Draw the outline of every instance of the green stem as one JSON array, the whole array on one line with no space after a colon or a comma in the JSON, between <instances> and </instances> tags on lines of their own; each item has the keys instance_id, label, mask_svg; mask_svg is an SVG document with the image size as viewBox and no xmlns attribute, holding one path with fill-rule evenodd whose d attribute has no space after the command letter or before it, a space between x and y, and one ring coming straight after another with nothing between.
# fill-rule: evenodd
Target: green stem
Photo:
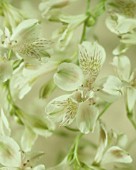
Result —
<instances>
[{"instance_id":1,"label":"green stem","mask_svg":"<svg viewBox=\"0 0 136 170\"><path fill-rule=\"evenodd\" d=\"M98 119L104 114L106 110L110 107L112 103L107 103L104 108L100 113Z\"/></svg>"},{"instance_id":2,"label":"green stem","mask_svg":"<svg viewBox=\"0 0 136 170\"><path fill-rule=\"evenodd\" d=\"M87 0L86 11L86 15L88 16L86 20L84 21L82 34L80 42L81 43L86 40L86 30L88 18L90 17L90 8L91 0Z\"/></svg>"}]
</instances>

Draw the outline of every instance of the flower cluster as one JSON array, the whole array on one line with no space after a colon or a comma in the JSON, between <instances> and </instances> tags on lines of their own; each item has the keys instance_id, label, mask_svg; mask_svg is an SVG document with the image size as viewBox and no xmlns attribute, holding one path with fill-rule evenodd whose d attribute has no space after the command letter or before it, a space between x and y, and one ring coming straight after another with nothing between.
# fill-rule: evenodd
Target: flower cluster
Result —
<instances>
[{"instance_id":1,"label":"flower cluster","mask_svg":"<svg viewBox=\"0 0 136 170\"><path fill-rule=\"evenodd\" d=\"M106 125L105 121L102 117L110 106L123 97L128 118L136 131L136 71L131 60L128 56L128 51L132 46L136 45L136 4L135 0L100 0L94 5L91 0L79 2L75 0L39 0L37 8L38 12L38 16L33 18L25 15L25 11L22 10L23 6L29 9L29 5L31 6L33 2L18 2L20 9L17 8L15 4L6 0L0 0L0 13L2 26L0 26L0 170L93 170L109 170L130 168L133 170L131 166L133 159L128 146L132 143L125 133L125 132L114 130L114 127ZM42 150L46 147L46 141L50 136L55 138L56 134L59 138L64 137L68 137L68 141L73 142L69 150L65 152L57 162L51 165L38 159L41 157L48 160L48 155L44 156L44 152L36 151L35 146L40 139L45 140ZM106 76L102 74L104 69L108 65L107 61L109 60L108 47L104 48L103 40L99 39L95 30L103 12L107 14L104 19L106 27L118 37L118 46L112 51L112 65L114 72L110 73ZM84 12L76 14L66 13L74 6L79 4L87 7ZM59 154L49 150L56 158ZM95 143L92 142L90 135L94 137ZM49 29L53 24L53 31ZM88 157L88 150L92 154ZM34 1L34 5L37 5L37 1ZM118 112L117 108L114 109ZM54 144L56 145L54 138Z\"/></svg>"}]
</instances>

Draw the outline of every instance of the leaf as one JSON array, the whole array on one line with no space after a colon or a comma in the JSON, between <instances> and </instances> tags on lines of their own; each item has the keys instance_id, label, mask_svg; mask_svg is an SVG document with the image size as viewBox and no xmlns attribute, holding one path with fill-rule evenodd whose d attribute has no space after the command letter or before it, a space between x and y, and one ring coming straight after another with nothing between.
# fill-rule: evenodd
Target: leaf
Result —
<instances>
[{"instance_id":1,"label":"leaf","mask_svg":"<svg viewBox=\"0 0 136 170\"><path fill-rule=\"evenodd\" d=\"M5 136L1 136L0 139L0 163L5 166L10 167L20 167L21 165L21 153L20 149L18 145L13 138Z\"/></svg>"}]
</instances>

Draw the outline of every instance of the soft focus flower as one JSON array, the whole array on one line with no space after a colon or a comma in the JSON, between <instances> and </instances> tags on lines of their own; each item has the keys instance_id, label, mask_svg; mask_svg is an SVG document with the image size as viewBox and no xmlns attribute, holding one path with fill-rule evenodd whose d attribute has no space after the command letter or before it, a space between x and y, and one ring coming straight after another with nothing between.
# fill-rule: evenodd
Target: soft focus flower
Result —
<instances>
[{"instance_id":1,"label":"soft focus flower","mask_svg":"<svg viewBox=\"0 0 136 170\"><path fill-rule=\"evenodd\" d=\"M16 27L11 35L7 28L6 27L5 33L6 35L4 40L2 40L4 45L8 48L11 49L21 57L27 60L34 58L40 59L42 57L48 56L47 49L52 47L51 46L52 42L43 38L42 39L38 29L39 21L36 19L29 19L23 21Z\"/></svg>"},{"instance_id":2,"label":"soft focus flower","mask_svg":"<svg viewBox=\"0 0 136 170\"><path fill-rule=\"evenodd\" d=\"M79 48L79 65L82 71L84 76L81 80L82 80L83 85L81 88L79 83L77 87L76 87L78 90L69 95L64 95L52 100L47 106L46 111L49 116L53 121L58 122L61 126L65 126L69 125L75 120L76 120L77 126L81 132L85 133L89 133L89 131L93 131L99 114L99 110L98 109L95 105L95 101L93 93L93 84L95 81L104 62L106 55L104 49L97 43L83 42L83 43ZM71 77L70 72L68 77L66 77L68 82ZM66 86L63 90L70 86L66 85ZM75 79L72 75L72 79L74 80ZM65 65L65 70L67 70L66 67ZM64 87L65 85L67 83L64 83ZM75 90L77 89L73 89L71 90ZM63 72L62 73L65 75ZM62 86L63 88L63 83Z\"/></svg>"},{"instance_id":3,"label":"soft focus flower","mask_svg":"<svg viewBox=\"0 0 136 170\"><path fill-rule=\"evenodd\" d=\"M104 126L101 123L100 134L100 141L98 149L96 155L94 159L93 165L99 166L101 165L102 167L106 164L112 163L113 165L117 163L130 163L132 162L132 158L131 157L124 149L124 148L126 144L126 137L123 135L118 135L113 131L107 132Z\"/></svg>"},{"instance_id":4,"label":"soft focus flower","mask_svg":"<svg viewBox=\"0 0 136 170\"><path fill-rule=\"evenodd\" d=\"M18 9L13 6L6 0L1 0L0 3L0 16L1 14L4 18L5 26L9 28L9 29L13 31L17 25L21 22L26 18L24 14L23 14L21 10Z\"/></svg>"},{"instance_id":5,"label":"soft focus flower","mask_svg":"<svg viewBox=\"0 0 136 170\"><path fill-rule=\"evenodd\" d=\"M108 10L111 12L116 12L127 17L132 17L133 19L136 15L136 4L135 0L124 0L126 1L122 0L109 0L108 3Z\"/></svg>"},{"instance_id":6,"label":"soft focus flower","mask_svg":"<svg viewBox=\"0 0 136 170\"><path fill-rule=\"evenodd\" d=\"M111 14L107 19L106 22L107 27L111 32L115 33L119 37L121 42L127 44L132 44L132 45L136 43L136 39L135 37L136 31L135 33L136 25L136 20L133 18L127 18L123 16L116 13Z\"/></svg>"}]
</instances>

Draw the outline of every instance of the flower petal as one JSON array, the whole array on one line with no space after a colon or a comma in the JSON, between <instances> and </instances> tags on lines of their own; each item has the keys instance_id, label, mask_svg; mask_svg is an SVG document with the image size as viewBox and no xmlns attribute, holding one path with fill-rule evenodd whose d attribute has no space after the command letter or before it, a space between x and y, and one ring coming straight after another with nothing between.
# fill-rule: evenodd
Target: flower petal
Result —
<instances>
[{"instance_id":1,"label":"flower petal","mask_svg":"<svg viewBox=\"0 0 136 170\"><path fill-rule=\"evenodd\" d=\"M104 155L102 160L102 164L113 163L111 162L124 163L131 163L132 161L132 159L130 155L124 150L117 146L112 146L112 147L108 149Z\"/></svg>"},{"instance_id":2,"label":"flower petal","mask_svg":"<svg viewBox=\"0 0 136 170\"><path fill-rule=\"evenodd\" d=\"M55 122L59 122L61 126L65 126L71 124L75 117L77 110L77 103L72 99L70 95L65 95L58 97L54 99L50 102L49 103L46 108L46 112L49 116L49 118L53 120Z\"/></svg>"},{"instance_id":3,"label":"flower petal","mask_svg":"<svg viewBox=\"0 0 136 170\"><path fill-rule=\"evenodd\" d=\"M3 109L1 109L0 118L0 134L4 136L5 135L9 136L11 132L11 130L9 126L9 123Z\"/></svg>"},{"instance_id":4,"label":"flower petal","mask_svg":"<svg viewBox=\"0 0 136 170\"><path fill-rule=\"evenodd\" d=\"M17 143L10 137L5 136L1 136L0 139L0 163L5 166L12 167L20 167L21 165L21 154L20 149Z\"/></svg>"},{"instance_id":5,"label":"flower petal","mask_svg":"<svg viewBox=\"0 0 136 170\"><path fill-rule=\"evenodd\" d=\"M25 151L26 152L31 151L31 149L37 138L37 135L29 128L25 128L24 133L21 139L21 146L24 152Z\"/></svg>"},{"instance_id":6,"label":"flower petal","mask_svg":"<svg viewBox=\"0 0 136 170\"><path fill-rule=\"evenodd\" d=\"M133 88L129 87L131 88L127 88L127 100L126 98L127 102L126 100L127 104L127 107L130 113L133 111L134 107L134 106L136 103L136 89L134 88Z\"/></svg>"},{"instance_id":7,"label":"flower petal","mask_svg":"<svg viewBox=\"0 0 136 170\"><path fill-rule=\"evenodd\" d=\"M45 166L41 164L42 165L39 165L33 168L32 170L45 170Z\"/></svg>"},{"instance_id":8,"label":"flower petal","mask_svg":"<svg viewBox=\"0 0 136 170\"><path fill-rule=\"evenodd\" d=\"M105 60L106 56L104 48L101 46L96 42L93 43L85 41L85 42L82 43L79 47L79 60L80 66L83 71L84 75L86 76L87 84L90 84L87 86L90 86L95 80Z\"/></svg>"},{"instance_id":9,"label":"flower petal","mask_svg":"<svg viewBox=\"0 0 136 170\"><path fill-rule=\"evenodd\" d=\"M81 132L86 134L90 132L91 130L93 133L96 123L99 113L98 109L94 106L90 106L89 103L89 101L85 101L85 102L80 103L78 108L76 120L77 121L77 125L79 129Z\"/></svg>"},{"instance_id":10,"label":"flower petal","mask_svg":"<svg viewBox=\"0 0 136 170\"><path fill-rule=\"evenodd\" d=\"M126 56L122 56L118 57L114 57L113 59L113 63L112 64L116 69L120 79L125 81L129 81L129 79L131 72L131 64L129 58Z\"/></svg>"},{"instance_id":11,"label":"flower petal","mask_svg":"<svg viewBox=\"0 0 136 170\"><path fill-rule=\"evenodd\" d=\"M56 74L54 76L54 81L57 86L63 90L68 91L72 91L77 89L83 82L83 77L82 70L76 65L72 63L62 63L58 68L58 70Z\"/></svg>"}]
</instances>

